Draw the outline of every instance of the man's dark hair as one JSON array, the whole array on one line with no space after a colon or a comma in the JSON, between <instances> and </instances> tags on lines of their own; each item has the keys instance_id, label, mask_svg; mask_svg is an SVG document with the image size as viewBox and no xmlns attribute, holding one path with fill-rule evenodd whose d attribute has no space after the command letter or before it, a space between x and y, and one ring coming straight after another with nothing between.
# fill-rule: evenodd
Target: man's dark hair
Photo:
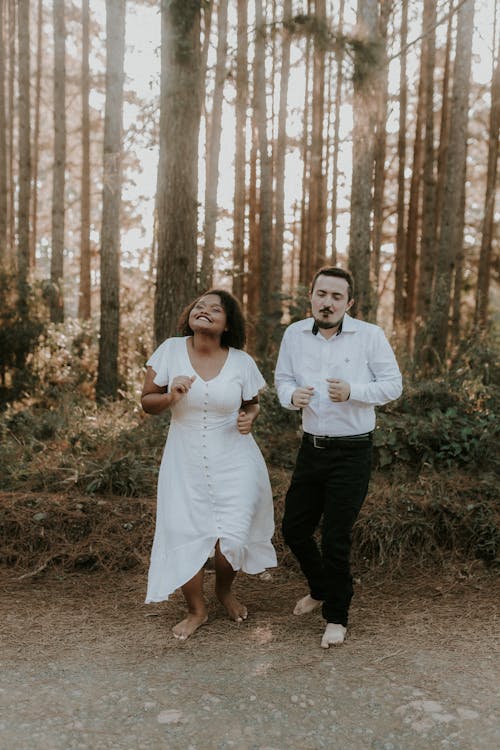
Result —
<instances>
[{"instance_id":1,"label":"man's dark hair","mask_svg":"<svg viewBox=\"0 0 500 750\"><path fill-rule=\"evenodd\" d=\"M220 299L227 318L227 326L228 330L223 332L221 338L221 342L222 346L243 349L246 341L246 329L245 320L238 300L231 294L225 290L215 289L210 289L202 294L193 301L183 310L179 319L179 329L184 336L193 335L193 332L189 325L189 317L192 310L199 300L209 295L217 295Z\"/></svg>"},{"instance_id":2,"label":"man's dark hair","mask_svg":"<svg viewBox=\"0 0 500 750\"><path fill-rule=\"evenodd\" d=\"M316 281L320 275L336 277L346 279L348 286L348 300L350 301L354 296L354 281L352 275L347 271L339 267L330 266L326 266L319 269L314 276L311 285L310 292L312 295Z\"/></svg>"}]
</instances>

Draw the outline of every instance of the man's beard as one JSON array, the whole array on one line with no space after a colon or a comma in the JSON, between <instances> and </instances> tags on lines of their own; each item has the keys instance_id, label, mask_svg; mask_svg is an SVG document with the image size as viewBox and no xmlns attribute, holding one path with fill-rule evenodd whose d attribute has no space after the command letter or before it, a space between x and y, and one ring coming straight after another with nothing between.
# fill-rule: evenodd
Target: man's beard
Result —
<instances>
[{"instance_id":1,"label":"man's beard","mask_svg":"<svg viewBox=\"0 0 500 750\"><path fill-rule=\"evenodd\" d=\"M315 322L318 328L327 330L328 329L336 328L340 325L342 321L344 316L342 316L336 321L322 319L320 318L315 318Z\"/></svg>"}]
</instances>

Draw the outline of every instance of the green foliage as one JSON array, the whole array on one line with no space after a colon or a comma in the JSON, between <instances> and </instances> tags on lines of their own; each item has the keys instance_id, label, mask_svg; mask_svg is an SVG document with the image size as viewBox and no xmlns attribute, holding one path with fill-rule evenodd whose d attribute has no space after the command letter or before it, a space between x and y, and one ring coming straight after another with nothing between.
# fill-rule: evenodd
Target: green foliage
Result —
<instances>
[{"instance_id":1,"label":"green foliage","mask_svg":"<svg viewBox=\"0 0 500 750\"><path fill-rule=\"evenodd\" d=\"M37 289L30 289L27 297L28 305L27 309L20 310L16 291L16 277L0 270L0 299L2 303L0 310L0 402L12 397L17 397L26 388L31 387L32 375L31 366L32 362L31 357L36 347L39 337L44 329L44 323L40 315L39 304L40 300Z\"/></svg>"}]
</instances>

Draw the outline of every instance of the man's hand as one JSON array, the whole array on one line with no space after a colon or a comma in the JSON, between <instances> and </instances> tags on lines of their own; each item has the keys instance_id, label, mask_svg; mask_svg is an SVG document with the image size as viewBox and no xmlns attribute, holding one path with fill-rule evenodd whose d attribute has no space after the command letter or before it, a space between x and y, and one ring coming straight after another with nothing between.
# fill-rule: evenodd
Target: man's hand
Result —
<instances>
[{"instance_id":1,"label":"man's hand","mask_svg":"<svg viewBox=\"0 0 500 750\"><path fill-rule=\"evenodd\" d=\"M328 391L329 397L332 402L343 402L348 400L350 395L350 384L347 382L342 380L331 378L327 378L328 387Z\"/></svg>"},{"instance_id":2,"label":"man's hand","mask_svg":"<svg viewBox=\"0 0 500 750\"><path fill-rule=\"evenodd\" d=\"M314 389L311 385L306 387L300 387L295 390L292 395L291 401L293 405L299 408L304 408L308 406L314 393Z\"/></svg>"}]
</instances>

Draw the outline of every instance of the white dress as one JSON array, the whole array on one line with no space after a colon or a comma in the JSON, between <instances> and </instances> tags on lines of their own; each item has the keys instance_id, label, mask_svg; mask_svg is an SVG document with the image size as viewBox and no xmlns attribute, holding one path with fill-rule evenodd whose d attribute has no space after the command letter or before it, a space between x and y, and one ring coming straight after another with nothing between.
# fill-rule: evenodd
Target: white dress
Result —
<instances>
[{"instance_id":1,"label":"white dress","mask_svg":"<svg viewBox=\"0 0 500 750\"><path fill-rule=\"evenodd\" d=\"M189 580L201 569L219 540L221 551L234 569L254 574L277 564L275 551L270 541L274 531L272 492L264 459L252 435L238 433L236 422L242 400L251 400L266 383L252 358L244 351L230 348L225 363L217 376L207 381L203 380L192 367L187 348L188 337L168 339L160 345L147 362L155 372L154 383L165 387L178 375L197 375L190 389L172 408L170 425L159 473L156 525L148 578L147 603L167 600L170 594Z\"/></svg>"}]
</instances>

